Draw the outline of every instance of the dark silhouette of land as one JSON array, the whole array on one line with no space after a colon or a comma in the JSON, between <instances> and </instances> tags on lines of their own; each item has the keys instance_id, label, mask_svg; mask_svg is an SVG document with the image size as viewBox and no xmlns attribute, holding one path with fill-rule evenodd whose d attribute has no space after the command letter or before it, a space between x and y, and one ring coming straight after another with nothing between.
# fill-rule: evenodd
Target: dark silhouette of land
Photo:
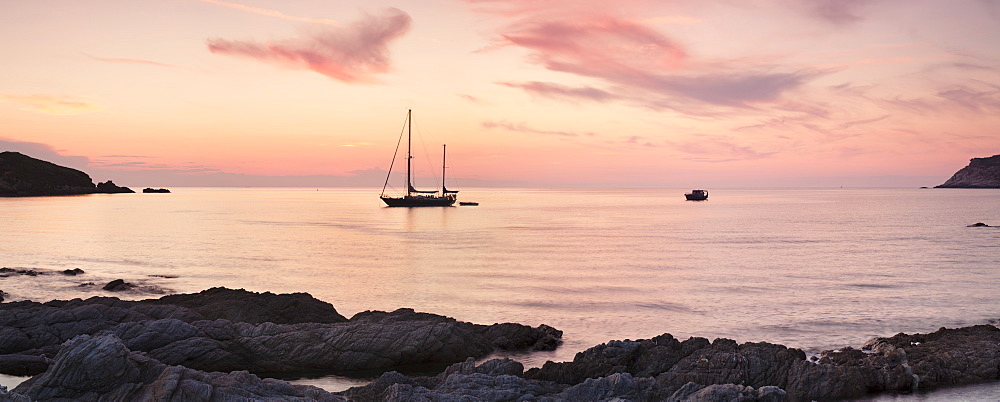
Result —
<instances>
[{"instance_id":1,"label":"dark silhouette of land","mask_svg":"<svg viewBox=\"0 0 1000 402\"><path fill-rule=\"evenodd\" d=\"M89 175L81 171L30 157L17 152L0 152L0 196L13 197L79 195L101 193L135 193L127 187L117 186L110 180L95 185Z\"/></svg>"}]
</instances>

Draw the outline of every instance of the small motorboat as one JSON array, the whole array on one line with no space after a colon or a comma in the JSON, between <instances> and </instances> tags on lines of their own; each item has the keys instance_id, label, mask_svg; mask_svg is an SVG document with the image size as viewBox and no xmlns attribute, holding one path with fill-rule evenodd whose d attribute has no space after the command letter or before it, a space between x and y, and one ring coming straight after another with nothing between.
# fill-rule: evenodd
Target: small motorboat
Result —
<instances>
[{"instance_id":1,"label":"small motorboat","mask_svg":"<svg viewBox=\"0 0 1000 402\"><path fill-rule=\"evenodd\" d=\"M703 201L708 199L708 190L696 189L691 191L691 193L686 193L685 196L687 200Z\"/></svg>"}]
</instances>

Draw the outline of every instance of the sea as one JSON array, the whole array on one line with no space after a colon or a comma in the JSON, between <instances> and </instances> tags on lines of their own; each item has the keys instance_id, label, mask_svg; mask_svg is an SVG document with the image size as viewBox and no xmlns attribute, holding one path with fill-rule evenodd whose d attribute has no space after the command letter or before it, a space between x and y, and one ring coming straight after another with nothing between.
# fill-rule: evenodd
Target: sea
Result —
<instances>
[{"instance_id":1,"label":"sea","mask_svg":"<svg viewBox=\"0 0 1000 402\"><path fill-rule=\"evenodd\" d=\"M675 337L729 338L741 342L765 341L802 349L809 355L849 346L857 348L873 337L1000 322L1000 190L891 188L711 189L708 201L685 201L683 189L544 189L474 188L462 190L458 199L480 205L439 208L385 208L376 189L309 188L173 188L170 194L124 194L0 199L0 267L34 270L49 274L0 277L7 301L68 299L111 295L126 299L156 298L169 293L191 293L218 286L276 293L305 292L332 304L347 318L361 311L411 308L480 324L507 322L552 326L564 332L563 343L556 351L507 354L531 368L549 361L568 361L585 349L611 340L642 339L670 332ZM878 400L1000 400L1000 383L911 395L883 396ZM293 380L336 391L371 380L329 376ZM118 278L140 286L126 293L108 293L99 286ZM0 384L12 387L24 379L0 375ZM86 272L77 276L60 275L59 271L78 268ZM968 227L980 221L991 227Z\"/></svg>"}]
</instances>

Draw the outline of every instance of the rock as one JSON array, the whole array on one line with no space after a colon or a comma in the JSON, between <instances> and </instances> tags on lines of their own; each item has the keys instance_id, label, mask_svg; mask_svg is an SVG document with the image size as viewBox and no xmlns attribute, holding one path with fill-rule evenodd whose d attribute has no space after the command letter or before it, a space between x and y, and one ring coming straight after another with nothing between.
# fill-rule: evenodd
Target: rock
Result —
<instances>
[{"instance_id":1,"label":"rock","mask_svg":"<svg viewBox=\"0 0 1000 402\"><path fill-rule=\"evenodd\" d=\"M971 159L969 165L961 169L957 172L943 184L936 186L936 188L1000 188L1000 155L996 155L989 157Z\"/></svg>"},{"instance_id":2,"label":"rock","mask_svg":"<svg viewBox=\"0 0 1000 402\"><path fill-rule=\"evenodd\" d=\"M104 193L108 194L123 193L134 193L136 192L127 187L121 187L116 185L110 180L96 184L96 189L93 193Z\"/></svg>"},{"instance_id":3,"label":"rock","mask_svg":"<svg viewBox=\"0 0 1000 402\"><path fill-rule=\"evenodd\" d=\"M969 227L989 227L991 226L982 222L977 222L977 223L966 226Z\"/></svg>"},{"instance_id":4,"label":"rock","mask_svg":"<svg viewBox=\"0 0 1000 402\"><path fill-rule=\"evenodd\" d=\"M11 394L36 400L73 400L86 401L109 400L266 400L339 401L346 400L316 387L290 384L286 382L270 379L262 379L244 371L225 373L207 373L179 366L169 366L141 354L130 351L115 337L81 335L66 343L47 371L24 382L14 389Z\"/></svg>"},{"instance_id":5,"label":"rock","mask_svg":"<svg viewBox=\"0 0 1000 402\"><path fill-rule=\"evenodd\" d=\"M103 290L116 292L121 291L126 291L136 287L136 285L126 282L122 279L117 279L112 281L107 284L102 288Z\"/></svg>"},{"instance_id":6,"label":"rock","mask_svg":"<svg viewBox=\"0 0 1000 402\"><path fill-rule=\"evenodd\" d=\"M45 371L51 362L51 360L43 356L37 356L12 354L0 355L0 372L10 375L23 376L36 374Z\"/></svg>"},{"instance_id":7,"label":"rock","mask_svg":"<svg viewBox=\"0 0 1000 402\"><path fill-rule=\"evenodd\" d=\"M71 276L75 276L86 272L79 268L75 268L73 269L67 269L63 271L62 270L62 274Z\"/></svg>"},{"instance_id":8,"label":"rock","mask_svg":"<svg viewBox=\"0 0 1000 402\"><path fill-rule=\"evenodd\" d=\"M31 269L17 269L4 267L0 269L0 277L8 277L14 275L20 275L35 276L46 273Z\"/></svg>"},{"instance_id":9,"label":"rock","mask_svg":"<svg viewBox=\"0 0 1000 402\"><path fill-rule=\"evenodd\" d=\"M275 294L268 292L260 293L216 287L197 293L168 295L156 300L147 301L153 304L164 304L185 307L198 313L206 319L225 319L237 322L259 323L270 322L287 324L308 322L323 323L346 322L347 318L339 314L332 304L314 298L307 293Z\"/></svg>"},{"instance_id":10,"label":"rock","mask_svg":"<svg viewBox=\"0 0 1000 402\"><path fill-rule=\"evenodd\" d=\"M170 193L170 190L165 188L160 188L156 189L152 188L144 188L142 192L145 193Z\"/></svg>"},{"instance_id":11,"label":"rock","mask_svg":"<svg viewBox=\"0 0 1000 402\"><path fill-rule=\"evenodd\" d=\"M816 400L857 398L875 392L906 392L948 386L1000 380L1000 329L989 324L952 330L943 329L927 335L898 335L867 346L868 350L845 349L823 352L815 363L807 361L803 351L767 343L740 343L720 338L709 344L704 338L691 338L681 343L667 334L649 340L629 341L612 341L578 353L572 362L560 363L548 362L540 368L528 370L523 378L577 385L591 379L606 378L619 373L627 373L636 378L653 376L658 384L657 395L673 395L688 384L737 384L759 390L763 387L772 386L783 389L792 400Z\"/></svg>"},{"instance_id":12,"label":"rock","mask_svg":"<svg viewBox=\"0 0 1000 402\"><path fill-rule=\"evenodd\" d=\"M692 382L686 384L668 398L667 402L689 402L740 401L779 402L785 400L786 392L777 387L767 386L756 389L751 387L734 384L715 384L704 386Z\"/></svg>"},{"instance_id":13,"label":"rock","mask_svg":"<svg viewBox=\"0 0 1000 402\"><path fill-rule=\"evenodd\" d=\"M166 364L182 364L190 368L211 371L247 370L260 373L305 372L331 373L378 369L385 370L418 365L444 366L497 351L514 350L495 345L549 345L559 340L538 341L550 336L553 329L513 329L511 324L477 325L442 316L403 309L392 312L364 312L347 321L329 304L313 299L307 294L275 295L217 288L196 294L166 296L160 299L131 302L109 297L43 303L21 302L0 304L0 354L55 355L63 342L79 335L116 335L131 350L144 352ZM324 322L301 322L295 311ZM521 334L525 339L511 338L512 334Z\"/></svg>"},{"instance_id":14,"label":"rock","mask_svg":"<svg viewBox=\"0 0 1000 402\"><path fill-rule=\"evenodd\" d=\"M7 294L1 290L0 291L0 302L3 302L4 300L4 296Z\"/></svg>"}]
</instances>

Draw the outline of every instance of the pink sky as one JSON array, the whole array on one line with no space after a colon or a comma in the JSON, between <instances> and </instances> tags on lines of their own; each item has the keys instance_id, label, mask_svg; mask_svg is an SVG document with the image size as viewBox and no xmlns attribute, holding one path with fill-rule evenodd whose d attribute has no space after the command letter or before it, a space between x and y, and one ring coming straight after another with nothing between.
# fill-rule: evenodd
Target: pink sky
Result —
<instances>
[{"instance_id":1,"label":"pink sky","mask_svg":"<svg viewBox=\"0 0 1000 402\"><path fill-rule=\"evenodd\" d=\"M0 78L0 150L13 150L87 171L95 179L136 186L230 185L381 186L407 110L414 109L417 138L414 165L435 174L442 143L448 143L450 186L661 187L862 186L933 186L941 183L971 159L1000 153L1000 2L985 0L562 1L490 0L378 1L178 0L166 2L48 0L9 2L0 7Z\"/></svg>"}]
</instances>

